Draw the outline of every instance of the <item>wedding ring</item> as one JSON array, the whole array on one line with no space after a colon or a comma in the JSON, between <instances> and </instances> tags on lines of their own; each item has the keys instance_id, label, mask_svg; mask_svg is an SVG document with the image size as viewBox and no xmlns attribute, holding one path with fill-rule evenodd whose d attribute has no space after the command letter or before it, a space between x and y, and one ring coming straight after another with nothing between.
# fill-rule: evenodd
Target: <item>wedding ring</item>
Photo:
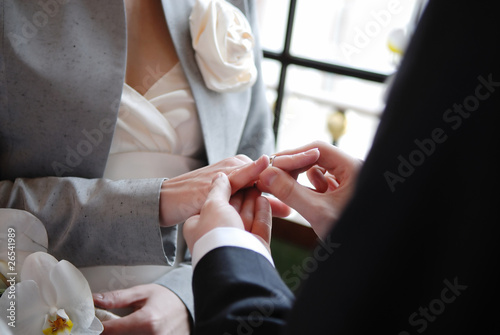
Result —
<instances>
[{"instance_id":1,"label":"wedding ring","mask_svg":"<svg viewBox=\"0 0 500 335\"><path fill-rule=\"evenodd\" d=\"M269 161L269 166L273 166L274 160L276 157L276 155L271 155Z\"/></svg>"}]
</instances>

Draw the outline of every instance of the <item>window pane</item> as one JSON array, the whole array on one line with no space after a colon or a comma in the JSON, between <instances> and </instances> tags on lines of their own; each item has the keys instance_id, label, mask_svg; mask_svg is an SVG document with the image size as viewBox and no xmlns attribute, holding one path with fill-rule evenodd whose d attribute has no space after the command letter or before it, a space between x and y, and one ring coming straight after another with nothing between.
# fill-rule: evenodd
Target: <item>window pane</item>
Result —
<instances>
[{"instance_id":1,"label":"window pane","mask_svg":"<svg viewBox=\"0 0 500 335\"><path fill-rule=\"evenodd\" d=\"M289 5L290 0L257 0L258 16L261 44L263 49L280 53L283 51L286 29L288 19Z\"/></svg>"},{"instance_id":2,"label":"window pane","mask_svg":"<svg viewBox=\"0 0 500 335\"><path fill-rule=\"evenodd\" d=\"M291 65L288 70L285 96L278 134L277 151L294 148L316 140L320 140L332 143L333 138L328 128L328 121L334 113L341 111L345 114L346 122L345 134L338 140L337 145L351 155L364 159L371 145L379 120L379 115L383 108L383 98L386 85L339 75L335 75L311 69Z\"/></svg>"},{"instance_id":3,"label":"window pane","mask_svg":"<svg viewBox=\"0 0 500 335\"><path fill-rule=\"evenodd\" d=\"M280 62L274 60L268 59L263 59L262 64L262 72L263 80L267 89L266 90L266 95L267 101L272 111L274 112L277 95L277 91L281 69L282 67Z\"/></svg>"},{"instance_id":4,"label":"window pane","mask_svg":"<svg viewBox=\"0 0 500 335\"><path fill-rule=\"evenodd\" d=\"M412 20L416 0L336 0L298 0L291 45L291 52L296 56L341 64L343 65L386 74L391 74L394 70L393 57L387 45L389 33L395 29L405 29Z\"/></svg>"}]
</instances>

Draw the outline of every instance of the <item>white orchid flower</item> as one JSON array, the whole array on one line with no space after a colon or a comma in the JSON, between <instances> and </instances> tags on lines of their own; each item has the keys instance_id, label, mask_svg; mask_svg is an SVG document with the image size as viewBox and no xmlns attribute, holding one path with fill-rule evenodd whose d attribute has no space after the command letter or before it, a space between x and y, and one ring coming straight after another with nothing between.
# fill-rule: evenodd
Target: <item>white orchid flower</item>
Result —
<instances>
[{"instance_id":1,"label":"white orchid flower","mask_svg":"<svg viewBox=\"0 0 500 335\"><path fill-rule=\"evenodd\" d=\"M13 335L60 335L64 334L83 335L100 334L103 330L102 323L95 317L94 305L90 288L85 278L77 268L65 260L59 262L52 256L43 252L36 252L26 257L21 273L21 282L7 289L0 299L0 311L7 314L2 317L8 323L14 321L16 326L11 328ZM9 307L12 311L14 305L14 319L9 312Z\"/></svg>"},{"instance_id":2,"label":"white orchid flower","mask_svg":"<svg viewBox=\"0 0 500 335\"><path fill-rule=\"evenodd\" d=\"M33 215L28 212L21 210L1 208L0 211L0 293L9 286L8 280L9 278L8 273L16 273L21 271L24 260L29 254L39 251L47 252L48 244L48 239L46 230L42 222ZM13 276L18 280L19 276Z\"/></svg>"},{"instance_id":3,"label":"white orchid flower","mask_svg":"<svg viewBox=\"0 0 500 335\"><path fill-rule=\"evenodd\" d=\"M408 41L408 37L407 35L403 29L395 29L390 32L388 39L388 46L390 51L394 53L402 56L403 55L407 45Z\"/></svg>"}]
</instances>

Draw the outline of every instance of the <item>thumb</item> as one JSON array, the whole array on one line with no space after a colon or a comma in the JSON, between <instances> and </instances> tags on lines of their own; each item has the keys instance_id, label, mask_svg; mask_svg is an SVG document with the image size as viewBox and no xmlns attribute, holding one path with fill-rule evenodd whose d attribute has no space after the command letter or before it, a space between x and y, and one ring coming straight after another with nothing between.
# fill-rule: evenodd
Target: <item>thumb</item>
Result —
<instances>
[{"instance_id":1,"label":"thumb","mask_svg":"<svg viewBox=\"0 0 500 335\"><path fill-rule=\"evenodd\" d=\"M200 215L196 215L189 218L184 222L183 229L183 234L186 241L186 243L190 252L192 253L194 244L196 241L196 229L198 225L198 223L200 219Z\"/></svg>"},{"instance_id":2,"label":"thumb","mask_svg":"<svg viewBox=\"0 0 500 335\"><path fill-rule=\"evenodd\" d=\"M314 210L314 205L319 201L318 197L322 195L300 184L291 176L287 172L275 167L270 167L261 173L258 186L263 192L267 192L272 194L287 205L295 209L303 216L307 219Z\"/></svg>"},{"instance_id":3,"label":"thumb","mask_svg":"<svg viewBox=\"0 0 500 335\"><path fill-rule=\"evenodd\" d=\"M208 195L206 200L209 201L209 200L216 201L221 201L225 203L228 203L231 196L231 185L227 175L221 172L220 172L213 178L211 187Z\"/></svg>"}]
</instances>

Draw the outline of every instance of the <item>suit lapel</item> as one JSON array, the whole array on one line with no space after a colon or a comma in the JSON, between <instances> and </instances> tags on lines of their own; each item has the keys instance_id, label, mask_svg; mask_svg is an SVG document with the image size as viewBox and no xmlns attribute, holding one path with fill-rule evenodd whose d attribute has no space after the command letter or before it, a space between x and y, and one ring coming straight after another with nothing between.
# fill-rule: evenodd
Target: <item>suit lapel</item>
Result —
<instances>
[{"instance_id":1,"label":"suit lapel","mask_svg":"<svg viewBox=\"0 0 500 335\"><path fill-rule=\"evenodd\" d=\"M192 47L189 26L189 15L196 0L162 0L164 10L167 22L179 59L189 83L196 103L203 133L208 160L210 164L214 163L228 157L234 156L237 152L251 101L251 90L239 93L228 93L220 94L207 89L195 60L194 51ZM244 2L237 1L241 10L245 13Z\"/></svg>"}]
</instances>

